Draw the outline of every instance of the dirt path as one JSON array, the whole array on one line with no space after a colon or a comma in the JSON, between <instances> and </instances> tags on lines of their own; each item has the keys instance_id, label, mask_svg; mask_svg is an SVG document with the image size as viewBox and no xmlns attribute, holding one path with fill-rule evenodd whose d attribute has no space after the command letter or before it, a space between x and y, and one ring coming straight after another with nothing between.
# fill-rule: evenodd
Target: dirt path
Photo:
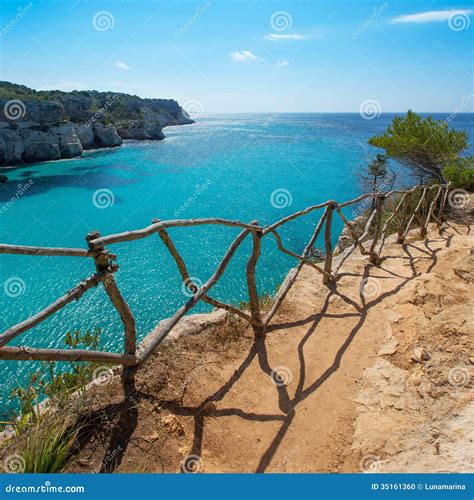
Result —
<instances>
[{"instance_id":1,"label":"dirt path","mask_svg":"<svg viewBox=\"0 0 474 500\"><path fill-rule=\"evenodd\" d=\"M468 456L472 456L472 392L473 335L472 314L473 238L469 218L450 222L440 235L432 225L426 240L419 240L414 231L403 246L388 238L380 268L370 265L365 258L355 255L346 262L342 275L330 289L322 285L318 272L305 266L264 338L255 340L251 331L233 320L222 326L206 326L202 333L178 339L153 356L137 376L136 391L124 401L117 376L79 402L82 422L95 423L81 438L79 457L70 471L176 472L182 469L205 472L351 472L365 470L474 470Z\"/></svg>"},{"instance_id":2,"label":"dirt path","mask_svg":"<svg viewBox=\"0 0 474 500\"><path fill-rule=\"evenodd\" d=\"M255 344L249 355L200 380L200 387L187 402L190 413L204 398L216 402L211 412L191 418L182 417L184 427L194 438L188 445L190 454L200 456L202 469L207 472L267 471L282 472L339 471L344 472L361 470L362 448L356 453L352 448L357 412L356 398L365 369L375 364L382 348L391 342L394 305L404 289L434 273L444 275L450 280L457 279L452 270L452 259L467 257L474 242L464 226L453 227L440 236L433 228L426 241L409 240L403 247L390 242L385 251L386 258L379 269L369 266L365 260L356 257L350 260L336 286L331 291L322 286L320 276L313 269L305 268L267 335L266 341ZM407 316L396 320L410 329L410 321L424 312L420 304L406 310ZM208 389L218 380L230 380L225 391L214 393ZM467 293L467 286L458 276L459 286ZM415 327L405 334L416 336ZM272 376L272 369L280 374L280 378ZM370 421L365 430L370 434ZM464 318L470 314L466 308Z\"/></svg>"}]
</instances>

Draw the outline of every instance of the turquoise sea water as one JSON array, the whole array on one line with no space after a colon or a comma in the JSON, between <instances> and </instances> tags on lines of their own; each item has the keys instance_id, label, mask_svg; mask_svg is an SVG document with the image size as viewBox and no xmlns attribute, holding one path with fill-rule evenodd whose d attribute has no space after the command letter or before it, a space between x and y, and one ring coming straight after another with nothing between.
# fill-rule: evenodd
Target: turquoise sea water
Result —
<instances>
[{"instance_id":1,"label":"turquoise sea water","mask_svg":"<svg viewBox=\"0 0 474 500\"><path fill-rule=\"evenodd\" d=\"M194 125L165 128L166 140L159 142L128 142L120 148L91 152L78 159L37 164L7 171L9 182L0 185L0 238L1 243L50 246L85 247L85 235L92 230L99 230L103 235L146 226L155 218L165 219L203 217L221 217L249 221L256 218L263 226L310 205L332 198L342 202L362 193L357 173L377 151L366 144L369 137L384 130L394 116L386 114L368 121L357 114L286 114L282 115L232 115L205 117ZM169 256L157 235L145 239L113 246L120 269L116 275L118 285L135 314L140 338L187 300L174 262ZM93 261L87 259L64 257L4 256L0 257L0 327L2 331L43 308L94 271ZM68 330L98 326L102 329L102 347L115 351L123 349L122 325L102 289L90 290L80 301L70 305L41 325L20 336L12 343L40 347L63 347L63 337ZM191 275L203 282L208 278L238 231L221 227L175 228L170 232L187 263ZM258 270L259 292L272 292L295 263L277 251L273 241L268 236ZM244 271L249 245L244 245L211 295L235 303L247 300ZM0 398L6 411L8 394L13 386L26 381L35 363L4 362L0 363L2 377ZM286 245L297 252L301 252L313 229L320 212L293 222L281 229ZM451 125L473 133L473 115L458 114ZM397 182L408 184L411 180L400 170ZM284 194L271 202L274 190L285 190ZM341 226L336 217L335 239Z\"/></svg>"}]
</instances>

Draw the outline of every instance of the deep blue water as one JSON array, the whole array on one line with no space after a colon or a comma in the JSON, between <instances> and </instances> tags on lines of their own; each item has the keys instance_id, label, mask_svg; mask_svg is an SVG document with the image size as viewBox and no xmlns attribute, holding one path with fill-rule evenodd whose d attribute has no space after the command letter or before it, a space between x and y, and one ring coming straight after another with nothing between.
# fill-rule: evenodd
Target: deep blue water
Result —
<instances>
[{"instance_id":1,"label":"deep blue water","mask_svg":"<svg viewBox=\"0 0 474 500\"><path fill-rule=\"evenodd\" d=\"M117 149L90 152L78 159L37 164L7 171L9 182L0 186L0 242L12 244L85 247L85 236L91 229L106 234L147 226L154 218L224 217L267 224L302 208L332 198L342 202L363 192L357 175L376 151L366 143L369 137L384 130L394 116L386 114L372 120L365 120L358 114L285 114L281 115L228 115L207 117L192 125L165 129L166 139L160 142L130 142ZM162 319L170 316L187 298L181 291L181 282L176 267L158 237L154 237L110 247L118 257L119 271L116 275L119 287L135 313L140 339ZM2 331L43 308L94 271L93 261L81 258L12 256L2 255L0 259L0 327ZM118 351L122 348L122 326L103 290L90 290L79 302L70 305L38 327L22 335L13 343L41 347L62 347L63 336L68 330L101 327L103 347ZM209 277L227 247L238 231L228 227L173 228L170 232L187 263L191 275L204 282ZM276 251L273 241L268 236L258 270L260 292L272 292L295 262ZM214 289L211 295L235 303L246 299L244 269L249 247L244 246L219 284ZM313 214L287 225L282 231L287 246L301 253L320 213ZM35 363L0 362L2 377L0 400L5 402L13 385L25 382ZM451 125L473 133L473 115L458 114ZM275 207L271 202L272 192L281 188L290 193L283 196L284 208ZM7 204L28 181L28 187L14 203ZM110 190L94 204L94 193L102 189ZM408 177L399 170L398 182L409 184ZM113 205L98 209L100 201L110 202L112 195ZM341 226L336 217L335 239ZM19 283L20 295L13 287ZM4 293L9 286L14 293Z\"/></svg>"}]
</instances>

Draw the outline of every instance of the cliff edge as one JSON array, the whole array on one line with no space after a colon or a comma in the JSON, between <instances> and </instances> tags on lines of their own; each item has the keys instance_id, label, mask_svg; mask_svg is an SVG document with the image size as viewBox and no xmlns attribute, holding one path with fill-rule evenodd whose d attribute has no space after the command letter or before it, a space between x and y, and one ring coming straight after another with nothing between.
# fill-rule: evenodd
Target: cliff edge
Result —
<instances>
[{"instance_id":1,"label":"cliff edge","mask_svg":"<svg viewBox=\"0 0 474 500\"><path fill-rule=\"evenodd\" d=\"M194 123L176 101L168 99L143 99L139 97L121 93L89 91L75 91L70 93L59 91L36 91L27 87L6 82L0 82L0 165L13 164L23 162L46 161L80 156L84 150L120 146L125 139L144 140L160 140L164 138L163 128L168 126Z\"/></svg>"}]
</instances>

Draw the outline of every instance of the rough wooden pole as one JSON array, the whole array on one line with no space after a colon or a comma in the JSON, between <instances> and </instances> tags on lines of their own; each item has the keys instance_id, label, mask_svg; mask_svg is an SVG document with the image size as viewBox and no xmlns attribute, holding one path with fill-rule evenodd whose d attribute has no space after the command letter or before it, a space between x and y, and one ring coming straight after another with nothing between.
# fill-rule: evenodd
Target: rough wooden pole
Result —
<instances>
[{"instance_id":1,"label":"rough wooden pole","mask_svg":"<svg viewBox=\"0 0 474 500\"><path fill-rule=\"evenodd\" d=\"M112 274L111 276L102 282L107 294L118 312L124 326L124 353L127 355L135 356L136 350L136 325L135 320L130 308L120 292ZM108 254L103 246L94 247L94 259L96 268L99 272L109 267ZM136 369L132 367L128 368L124 367L122 375L124 383L128 383L133 381L134 376ZM92 249L91 241L100 237L100 233L96 231L89 233L86 237L89 247Z\"/></svg>"},{"instance_id":2,"label":"rough wooden pole","mask_svg":"<svg viewBox=\"0 0 474 500\"><path fill-rule=\"evenodd\" d=\"M406 193L404 202L401 208L401 216L399 222L397 233L397 244L403 244L405 239L404 236L405 226L407 222L408 208L411 202L411 193Z\"/></svg>"},{"instance_id":3,"label":"rough wooden pole","mask_svg":"<svg viewBox=\"0 0 474 500\"><path fill-rule=\"evenodd\" d=\"M259 226L257 230L252 231L252 251L247 264L246 271L246 275L250 305L250 309L254 331L257 337L263 335L264 331L261 316L260 305L256 281L256 267L261 251L261 244L262 230Z\"/></svg>"},{"instance_id":4,"label":"rough wooden pole","mask_svg":"<svg viewBox=\"0 0 474 500\"><path fill-rule=\"evenodd\" d=\"M195 286L196 289L200 287L193 283L184 260L178 251L174 243L166 230L160 228L158 234L176 263L184 284ZM208 295L203 295L202 300L207 303L217 308L220 308L226 310L231 313L237 315L250 323L252 322L252 318L248 314L233 306L220 301L213 298ZM152 223L158 223L160 219L153 219Z\"/></svg>"},{"instance_id":5,"label":"rough wooden pole","mask_svg":"<svg viewBox=\"0 0 474 500\"><path fill-rule=\"evenodd\" d=\"M426 236L427 232L428 226L432 218L434 218L438 223L438 227L439 225L439 221L434 214L434 210L442 191L442 188L440 187L437 192L434 198L430 204L428 210L424 224L423 229L424 236Z\"/></svg>"},{"instance_id":6,"label":"rough wooden pole","mask_svg":"<svg viewBox=\"0 0 474 500\"><path fill-rule=\"evenodd\" d=\"M218 281L223 275L233 256L250 231L249 229L244 229L234 240L224 255L213 274L179 310L167 321L163 325L156 334L150 340L142 342L138 350L138 364L143 363L163 341L169 333L185 314L195 306L202 298Z\"/></svg>"},{"instance_id":7,"label":"rough wooden pole","mask_svg":"<svg viewBox=\"0 0 474 500\"><path fill-rule=\"evenodd\" d=\"M413 222L418 216L418 212L423 202L426 195L426 189L423 189L422 195L416 207L413 211L412 215L409 220L404 231L403 238L405 239L407 236L411 226Z\"/></svg>"},{"instance_id":8,"label":"rough wooden pole","mask_svg":"<svg viewBox=\"0 0 474 500\"><path fill-rule=\"evenodd\" d=\"M440 222L439 226L446 220L444 212L444 210L450 187L452 182L448 182L446 186L442 189L444 190L442 198L440 203L438 219Z\"/></svg>"},{"instance_id":9,"label":"rough wooden pole","mask_svg":"<svg viewBox=\"0 0 474 500\"><path fill-rule=\"evenodd\" d=\"M426 195L425 195L422 206L420 212L420 230L419 234L420 238L425 238L427 233L427 223L426 225L428 214L428 191L426 187L425 189Z\"/></svg>"},{"instance_id":10,"label":"rough wooden pole","mask_svg":"<svg viewBox=\"0 0 474 500\"><path fill-rule=\"evenodd\" d=\"M0 334L0 347L5 345L19 335L39 324L71 302L79 300L85 292L91 288L96 286L102 281L109 278L116 269L115 265L112 266L106 270L99 272L88 278L82 281L64 295L42 310L25 320L11 327L4 332Z\"/></svg>"},{"instance_id":11,"label":"rough wooden pole","mask_svg":"<svg viewBox=\"0 0 474 500\"><path fill-rule=\"evenodd\" d=\"M266 315L263 321L265 326L267 326L273 317L289 291L293 284L296 280L305 262L301 259L296 267L288 273L284 281L279 288L277 293L274 298L273 303L269 311ZM307 259L313 247L316 242L325 221L328 209L326 204L325 210L316 225L313 233L310 239L304 249L302 255L302 259Z\"/></svg>"},{"instance_id":12,"label":"rough wooden pole","mask_svg":"<svg viewBox=\"0 0 474 500\"><path fill-rule=\"evenodd\" d=\"M369 259L371 263L377 265L380 263L380 259L375 249L380 237L381 233L383 206L384 195L380 194L376 196L375 202L376 220L376 225L375 232L369 251L370 256Z\"/></svg>"},{"instance_id":13,"label":"rough wooden pole","mask_svg":"<svg viewBox=\"0 0 474 500\"><path fill-rule=\"evenodd\" d=\"M96 351L85 349L55 349L33 348L24 346L0 347L0 360L30 360L53 361L86 362L103 363L115 365L122 365L126 366L133 365L137 362L136 357L122 354Z\"/></svg>"},{"instance_id":14,"label":"rough wooden pole","mask_svg":"<svg viewBox=\"0 0 474 500\"><path fill-rule=\"evenodd\" d=\"M331 229L333 216L333 212L336 205L337 204L332 201L327 207L324 235L325 251L325 259L324 268L325 274L323 278L323 283L327 285L331 282L331 274L333 255L333 248L331 238Z\"/></svg>"}]
</instances>

